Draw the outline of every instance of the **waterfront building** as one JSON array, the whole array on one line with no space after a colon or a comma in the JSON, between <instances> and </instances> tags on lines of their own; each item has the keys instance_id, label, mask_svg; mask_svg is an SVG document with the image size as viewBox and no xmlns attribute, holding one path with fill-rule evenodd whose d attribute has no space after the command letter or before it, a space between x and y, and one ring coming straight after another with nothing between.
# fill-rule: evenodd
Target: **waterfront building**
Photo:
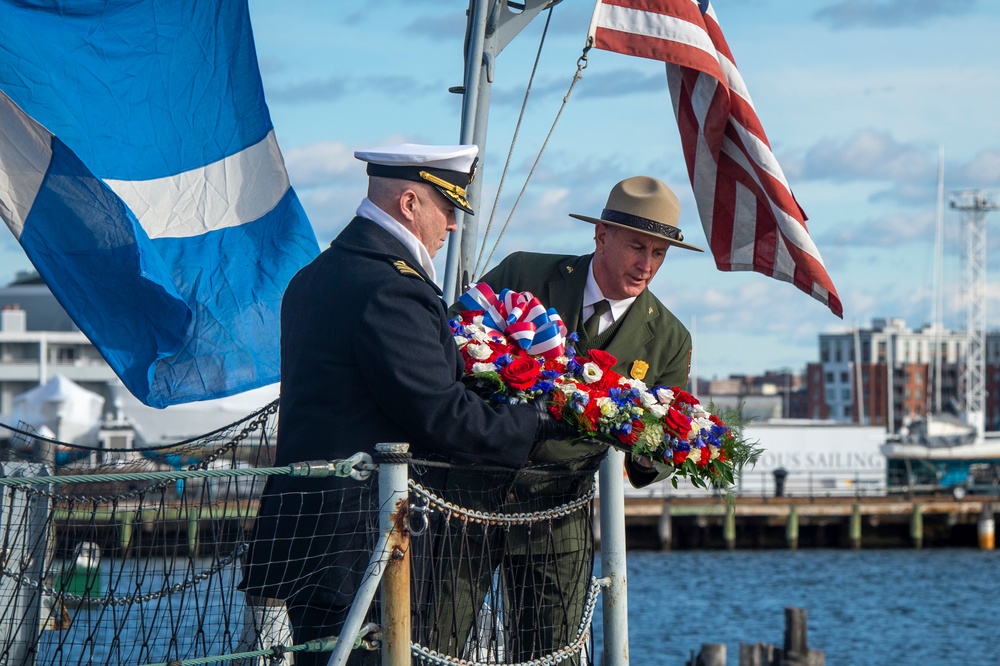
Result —
<instances>
[{"instance_id":1,"label":"waterfront building","mask_svg":"<svg viewBox=\"0 0 1000 666\"><path fill-rule=\"evenodd\" d=\"M938 403L942 412L960 413L962 365L967 349L967 333L930 325L912 331L901 318L876 318L870 327L819 335L819 362L807 370L811 409L821 418L829 418L839 422L889 426L894 431L935 410ZM1000 332L993 331L985 335L986 426L988 430L1000 429ZM940 371L934 368L940 362Z\"/></svg>"},{"instance_id":2,"label":"waterfront building","mask_svg":"<svg viewBox=\"0 0 1000 666\"><path fill-rule=\"evenodd\" d=\"M62 375L80 386L105 398L105 404L112 404L111 384L118 381L116 375L97 350L61 307L37 273L20 272L12 283L0 289L0 414L11 414L14 397L47 382L53 376Z\"/></svg>"}]
</instances>

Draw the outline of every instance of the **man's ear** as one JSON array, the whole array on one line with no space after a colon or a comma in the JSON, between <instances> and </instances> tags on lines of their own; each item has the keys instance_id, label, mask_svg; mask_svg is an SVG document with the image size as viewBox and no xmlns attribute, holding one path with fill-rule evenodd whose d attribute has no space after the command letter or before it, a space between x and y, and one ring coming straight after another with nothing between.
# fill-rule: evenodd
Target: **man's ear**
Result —
<instances>
[{"instance_id":1,"label":"man's ear","mask_svg":"<svg viewBox=\"0 0 1000 666\"><path fill-rule=\"evenodd\" d=\"M418 204L417 194L411 189L407 188L398 196L398 205L402 216L407 220L413 220L415 213L415 208Z\"/></svg>"},{"instance_id":2,"label":"man's ear","mask_svg":"<svg viewBox=\"0 0 1000 666\"><path fill-rule=\"evenodd\" d=\"M594 232L595 248L598 250L602 249L605 243L608 231L607 225L597 223L599 224L595 224L595 234Z\"/></svg>"}]
</instances>

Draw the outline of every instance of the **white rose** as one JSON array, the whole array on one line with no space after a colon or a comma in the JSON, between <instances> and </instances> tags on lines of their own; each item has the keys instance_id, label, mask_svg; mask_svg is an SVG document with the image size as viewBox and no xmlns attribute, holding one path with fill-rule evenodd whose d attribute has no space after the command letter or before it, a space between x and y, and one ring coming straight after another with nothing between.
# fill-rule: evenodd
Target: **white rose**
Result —
<instances>
[{"instance_id":1,"label":"white rose","mask_svg":"<svg viewBox=\"0 0 1000 666\"><path fill-rule=\"evenodd\" d=\"M692 447L689 452L689 455L687 459L696 464L701 460L702 450L696 447Z\"/></svg>"},{"instance_id":2,"label":"white rose","mask_svg":"<svg viewBox=\"0 0 1000 666\"><path fill-rule=\"evenodd\" d=\"M702 430L710 430L713 425L713 423L707 418L699 416L700 417L693 418L692 421L693 429Z\"/></svg>"},{"instance_id":3,"label":"white rose","mask_svg":"<svg viewBox=\"0 0 1000 666\"><path fill-rule=\"evenodd\" d=\"M675 397L673 392L671 389L663 388L662 387L657 389L655 393L658 400L661 404L666 404L668 405L672 403Z\"/></svg>"},{"instance_id":4,"label":"white rose","mask_svg":"<svg viewBox=\"0 0 1000 666\"><path fill-rule=\"evenodd\" d=\"M637 389L644 393L648 391L648 388L644 382L638 379L624 377L620 380L620 384L629 386L629 387Z\"/></svg>"},{"instance_id":5,"label":"white rose","mask_svg":"<svg viewBox=\"0 0 1000 666\"><path fill-rule=\"evenodd\" d=\"M480 344L468 344L467 350L469 354L473 359L480 360L484 360L490 357L492 354L491 348L486 345Z\"/></svg>"},{"instance_id":6,"label":"white rose","mask_svg":"<svg viewBox=\"0 0 1000 666\"><path fill-rule=\"evenodd\" d=\"M463 336L457 335L453 337L459 349L466 345L469 341L469 339Z\"/></svg>"},{"instance_id":7,"label":"white rose","mask_svg":"<svg viewBox=\"0 0 1000 666\"><path fill-rule=\"evenodd\" d=\"M585 383L590 384L599 381L603 375L603 371L593 362L587 362L582 368L582 373Z\"/></svg>"},{"instance_id":8,"label":"white rose","mask_svg":"<svg viewBox=\"0 0 1000 666\"><path fill-rule=\"evenodd\" d=\"M472 367L472 372L475 374L489 372L495 372L497 369L495 364L491 363L475 362Z\"/></svg>"},{"instance_id":9,"label":"white rose","mask_svg":"<svg viewBox=\"0 0 1000 666\"><path fill-rule=\"evenodd\" d=\"M478 342L483 343L490 341L490 337L484 328L474 328L473 331L473 339Z\"/></svg>"},{"instance_id":10,"label":"white rose","mask_svg":"<svg viewBox=\"0 0 1000 666\"><path fill-rule=\"evenodd\" d=\"M656 418L662 420L665 416L667 412L667 408L662 405L658 404L653 404L648 407L648 411Z\"/></svg>"},{"instance_id":11,"label":"white rose","mask_svg":"<svg viewBox=\"0 0 1000 666\"><path fill-rule=\"evenodd\" d=\"M647 391L642 391L640 394L640 401L644 408L649 409L653 406L657 404L656 397L651 393Z\"/></svg>"}]
</instances>

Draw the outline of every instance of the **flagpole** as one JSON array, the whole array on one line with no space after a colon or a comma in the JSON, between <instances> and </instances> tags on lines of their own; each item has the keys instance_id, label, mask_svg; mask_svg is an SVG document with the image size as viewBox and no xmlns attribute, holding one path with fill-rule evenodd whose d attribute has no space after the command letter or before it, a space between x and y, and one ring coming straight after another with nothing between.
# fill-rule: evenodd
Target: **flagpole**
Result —
<instances>
[{"instance_id":1,"label":"flagpole","mask_svg":"<svg viewBox=\"0 0 1000 666\"><path fill-rule=\"evenodd\" d=\"M482 72L489 66L492 71L492 56L487 59L485 55L487 8L490 0L470 0L469 6L463 87L453 91L463 93L463 101L460 134L460 144L476 144L479 148L480 165L485 161L485 134L491 86L491 77L487 76L483 85ZM465 250L470 238L473 245L477 236L476 218L456 209L457 228L449 240L444 276L443 293L445 300L450 303L457 299L461 285L466 279L459 280L459 272L467 270L465 257L472 256L472 251ZM474 179L467 189L467 198L474 211L480 207L482 177ZM481 107L486 109L481 120L483 138L476 140L478 122Z\"/></svg>"}]
</instances>

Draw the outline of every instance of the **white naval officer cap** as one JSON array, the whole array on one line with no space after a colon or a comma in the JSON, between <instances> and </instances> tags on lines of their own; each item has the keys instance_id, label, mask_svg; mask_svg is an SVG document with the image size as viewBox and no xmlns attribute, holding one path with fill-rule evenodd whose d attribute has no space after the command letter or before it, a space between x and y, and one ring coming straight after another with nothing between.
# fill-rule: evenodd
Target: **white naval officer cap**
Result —
<instances>
[{"instance_id":1,"label":"white naval officer cap","mask_svg":"<svg viewBox=\"0 0 1000 666\"><path fill-rule=\"evenodd\" d=\"M470 214L474 213L468 201L466 188L474 179L478 158L478 145L428 145L404 143L358 150L353 153L357 159L367 162L367 175L423 182L433 186L460 209Z\"/></svg>"}]
</instances>

